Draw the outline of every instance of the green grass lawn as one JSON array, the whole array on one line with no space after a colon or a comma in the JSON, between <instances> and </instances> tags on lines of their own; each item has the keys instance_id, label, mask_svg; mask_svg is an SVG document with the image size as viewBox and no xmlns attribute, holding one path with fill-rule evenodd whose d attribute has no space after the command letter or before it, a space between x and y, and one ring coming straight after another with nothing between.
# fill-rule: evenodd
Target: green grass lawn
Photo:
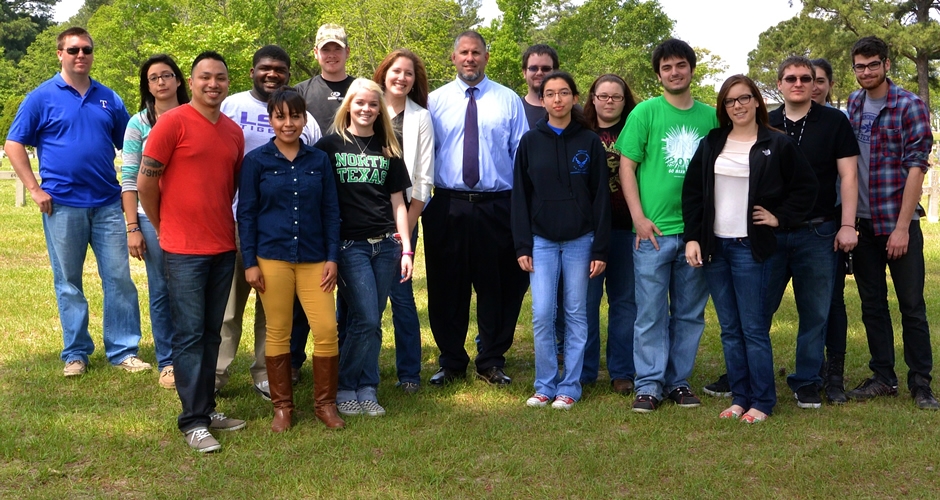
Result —
<instances>
[{"instance_id":1,"label":"green grass lawn","mask_svg":"<svg viewBox=\"0 0 940 500\"><path fill-rule=\"evenodd\" d=\"M101 289L92 255L85 266L85 291L91 306L91 331L98 347L85 377L64 380L59 355L62 343L50 271L37 207L14 208L13 182L0 182L0 473L0 498L649 498L937 498L940 494L940 413L916 410L904 386L906 372L898 333L896 347L902 389L900 397L812 410L798 410L785 382L784 372L792 370L797 317L789 294L772 324L779 404L769 422L753 427L716 418L728 401L705 397L701 409L684 409L668 404L648 416L630 412L630 399L610 393L605 371L571 412L526 408L523 401L532 393L533 359L530 304L526 301L505 371L515 379L510 389L497 390L476 379L406 397L395 388L393 337L387 334L381 359L380 400L389 412L385 418L348 418L345 431L329 431L313 417L309 363L295 394L299 412L292 431L278 436L270 432L271 405L254 394L248 372L252 340L247 330L231 381L218 400L219 410L249 421L247 430L218 436L224 450L204 457L189 450L175 426L179 405L175 392L158 388L156 371L133 375L108 366L101 348ZM868 352L854 283L846 285L849 315L847 383L853 386L868 376ZM697 393L724 370L714 311L709 305L705 332L691 381ZM927 312L935 332L940 312L940 225L927 225ZM437 351L427 324L424 267L420 257L415 276L424 348L423 379L435 371ZM144 321L141 357L155 361L147 308L146 272L142 263L133 261L131 270L138 286ZM392 332L388 314L385 331Z\"/></svg>"}]
</instances>

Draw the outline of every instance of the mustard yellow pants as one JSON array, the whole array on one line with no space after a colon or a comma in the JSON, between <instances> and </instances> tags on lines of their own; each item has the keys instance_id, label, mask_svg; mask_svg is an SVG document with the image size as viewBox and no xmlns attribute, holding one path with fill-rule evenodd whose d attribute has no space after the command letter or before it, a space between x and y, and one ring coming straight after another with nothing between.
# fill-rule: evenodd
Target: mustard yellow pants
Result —
<instances>
[{"instance_id":1,"label":"mustard yellow pants","mask_svg":"<svg viewBox=\"0 0 940 500\"><path fill-rule=\"evenodd\" d=\"M260 294L266 317L267 334L265 348L267 356L276 356L289 353L295 294L299 298L309 322L314 343L314 356L323 357L330 357L339 355L334 294L321 291L320 284L325 262L295 264L283 261L258 258L258 264L263 276L265 292Z\"/></svg>"}]
</instances>

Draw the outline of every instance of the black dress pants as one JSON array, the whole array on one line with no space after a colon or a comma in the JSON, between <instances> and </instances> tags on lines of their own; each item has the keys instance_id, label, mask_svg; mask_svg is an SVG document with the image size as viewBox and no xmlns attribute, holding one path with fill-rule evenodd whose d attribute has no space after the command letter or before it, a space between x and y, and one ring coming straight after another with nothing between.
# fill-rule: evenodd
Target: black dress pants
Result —
<instances>
[{"instance_id":1,"label":"black dress pants","mask_svg":"<svg viewBox=\"0 0 940 500\"><path fill-rule=\"evenodd\" d=\"M515 328L524 295L528 287L528 275L518 267L510 225L510 191L494 193L469 193L437 189L422 216L425 246L429 321L435 341L440 351L440 367L459 372L465 371L470 359L465 347L469 324L472 290L477 294L478 353L475 363L478 371L505 366L505 354L512 345Z\"/></svg>"}]
</instances>

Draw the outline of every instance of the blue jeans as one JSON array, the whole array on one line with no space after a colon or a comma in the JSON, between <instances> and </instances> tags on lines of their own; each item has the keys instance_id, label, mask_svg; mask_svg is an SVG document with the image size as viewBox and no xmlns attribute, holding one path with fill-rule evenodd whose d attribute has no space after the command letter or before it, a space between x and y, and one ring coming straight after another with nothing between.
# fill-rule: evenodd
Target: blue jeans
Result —
<instances>
[{"instance_id":1,"label":"blue jeans","mask_svg":"<svg viewBox=\"0 0 940 500\"><path fill-rule=\"evenodd\" d=\"M339 274L338 285L346 307L348 317L345 326L345 334L340 344L339 376L337 398L338 403L353 400L375 399L377 382L375 376L378 372L378 360L381 347L381 321L391 285L400 279L401 243L390 236L372 244L367 240L343 241L338 261Z\"/></svg>"},{"instance_id":2,"label":"blue jeans","mask_svg":"<svg viewBox=\"0 0 940 500\"><path fill-rule=\"evenodd\" d=\"M137 355L141 332L137 290L130 276L127 239L121 203L118 201L110 205L94 208L76 208L53 203L52 215L42 214L43 225L47 248L53 273L54 287L63 335L64 348L60 358L66 362L77 360L87 363L95 347L88 330L89 317L88 304L83 291L82 272L89 244L95 256L103 291L103 338L106 357L110 363L117 365L129 357Z\"/></svg>"},{"instance_id":3,"label":"blue jeans","mask_svg":"<svg viewBox=\"0 0 940 500\"><path fill-rule=\"evenodd\" d=\"M580 379L587 333L587 317L586 308L593 233L589 233L573 240L563 241L553 241L534 235L532 258L534 271L530 276L530 281L533 311L533 332L535 352L535 391L552 398L558 395L564 395L579 400L582 390ZM559 374L556 350L555 324L558 313L557 293L560 279L564 279L564 313L566 328L564 347L565 367L563 377Z\"/></svg>"},{"instance_id":4,"label":"blue jeans","mask_svg":"<svg viewBox=\"0 0 940 500\"><path fill-rule=\"evenodd\" d=\"M835 253L832 246L840 223L834 220L802 228L777 231L777 250L765 263L767 290L766 313L769 321L779 307L788 282L792 276L794 297L799 317L799 323L796 345L795 371L787 377L787 383L794 392L807 385L822 386L822 380L819 373L823 363L827 321L832 297Z\"/></svg>"},{"instance_id":5,"label":"blue jeans","mask_svg":"<svg viewBox=\"0 0 940 500\"><path fill-rule=\"evenodd\" d=\"M599 311L606 281L608 307L608 330L606 354L606 361L610 379L635 379L633 344L634 340L633 329L637 313L635 290L632 245L635 237L630 230L612 230L610 251L605 272L590 281L588 286L587 309L588 332L581 378L582 383L592 383L597 380L599 369L600 347L600 330Z\"/></svg>"},{"instance_id":6,"label":"blue jeans","mask_svg":"<svg viewBox=\"0 0 940 500\"><path fill-rule=\"evenodd\" d=\"M676 388L689 386L687 379L691 375L704 326L704 311L708 295L702 270L689 266L685 259L685 244L680 235L657 236L659 248L657 252L649 240L641 240L639 248L633 251L637 316L634 332L634 360L636 371L636 395L652 395L659 399Z\"/></svg>"},{"instance_id":7,"label":"blue jeans","mask_svg":"<svg viewBox=\"0 0 940 500\"><path fill-rule=\"evenodd\" d=\"M716 238L716 249L711 258L704 266L706 279L721 329L721 337L729 383L732 391L732 404L748 409L753 408L769 415L776 403L772 350L770 339L770 316L767 311L766 264L756 261L752 255L749 239L745 238Z\"/></svg>"},{"instance_id":8,"label":"blue jeans","mask_svg":"<svg viewBox=\"0 0 940 500\"><path fill-rule=\"evenodd\" d=\"M165 275L163 251L160 247L156 232L152 224L144 214L138 213L139 226L143 235L146 247L144 258L147 274L151 327L155 349L157 363L159 369L172 365L172 340L175 328L172 319L172 314Z\"/></svg>"},{"instance_id":9,"label":"blue jeans","mask_svg":"<svg viewBox=\"0 0 940 500\"><path fill-rule=\"evenodd\" d=\"M394 329L397 375L400 383L413 383L420 384L421 354L421 333L419 320L414 297L413 280L409 280L401 284L397 279L390 287L389 294ZM413 249L417 247L418 234L417 225L411 237L411 245Z\"/></svg>"},{"instance_id":10,"label":"blue jeans","mask_svg":"<svg viewBox=\"0 0 940 500\"><path fill-rule=\"evenodd\" d=\"M210 415L215 409L214 391L215 385L215 373L221 339L221 328L232 282L235 265L235 251L214 255L187 255L164 252L165 265L170 303L176 328L172 343L173 361L176 387L182 406L182 411L178 418L178 428L185 433L199 427L206 427L211 423Z\"/></svg>"}]
</instances>

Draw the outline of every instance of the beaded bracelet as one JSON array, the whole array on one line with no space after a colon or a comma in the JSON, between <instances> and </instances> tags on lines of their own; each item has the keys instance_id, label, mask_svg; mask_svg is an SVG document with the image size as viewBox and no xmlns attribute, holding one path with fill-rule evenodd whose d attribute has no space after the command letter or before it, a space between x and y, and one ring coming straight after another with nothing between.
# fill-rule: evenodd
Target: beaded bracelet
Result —
<instances>
[{"instance_id":1,"label":"beaded bracelet","mask_svg":"<svg viewBox=\"0 0 940 500\"><path fill-rule=\"evenodd\" d=\"M139 227L126 231L127 235L128 234L136 232L140 232L141 231L140 227Z\"/></svg>"}]
</instances>

